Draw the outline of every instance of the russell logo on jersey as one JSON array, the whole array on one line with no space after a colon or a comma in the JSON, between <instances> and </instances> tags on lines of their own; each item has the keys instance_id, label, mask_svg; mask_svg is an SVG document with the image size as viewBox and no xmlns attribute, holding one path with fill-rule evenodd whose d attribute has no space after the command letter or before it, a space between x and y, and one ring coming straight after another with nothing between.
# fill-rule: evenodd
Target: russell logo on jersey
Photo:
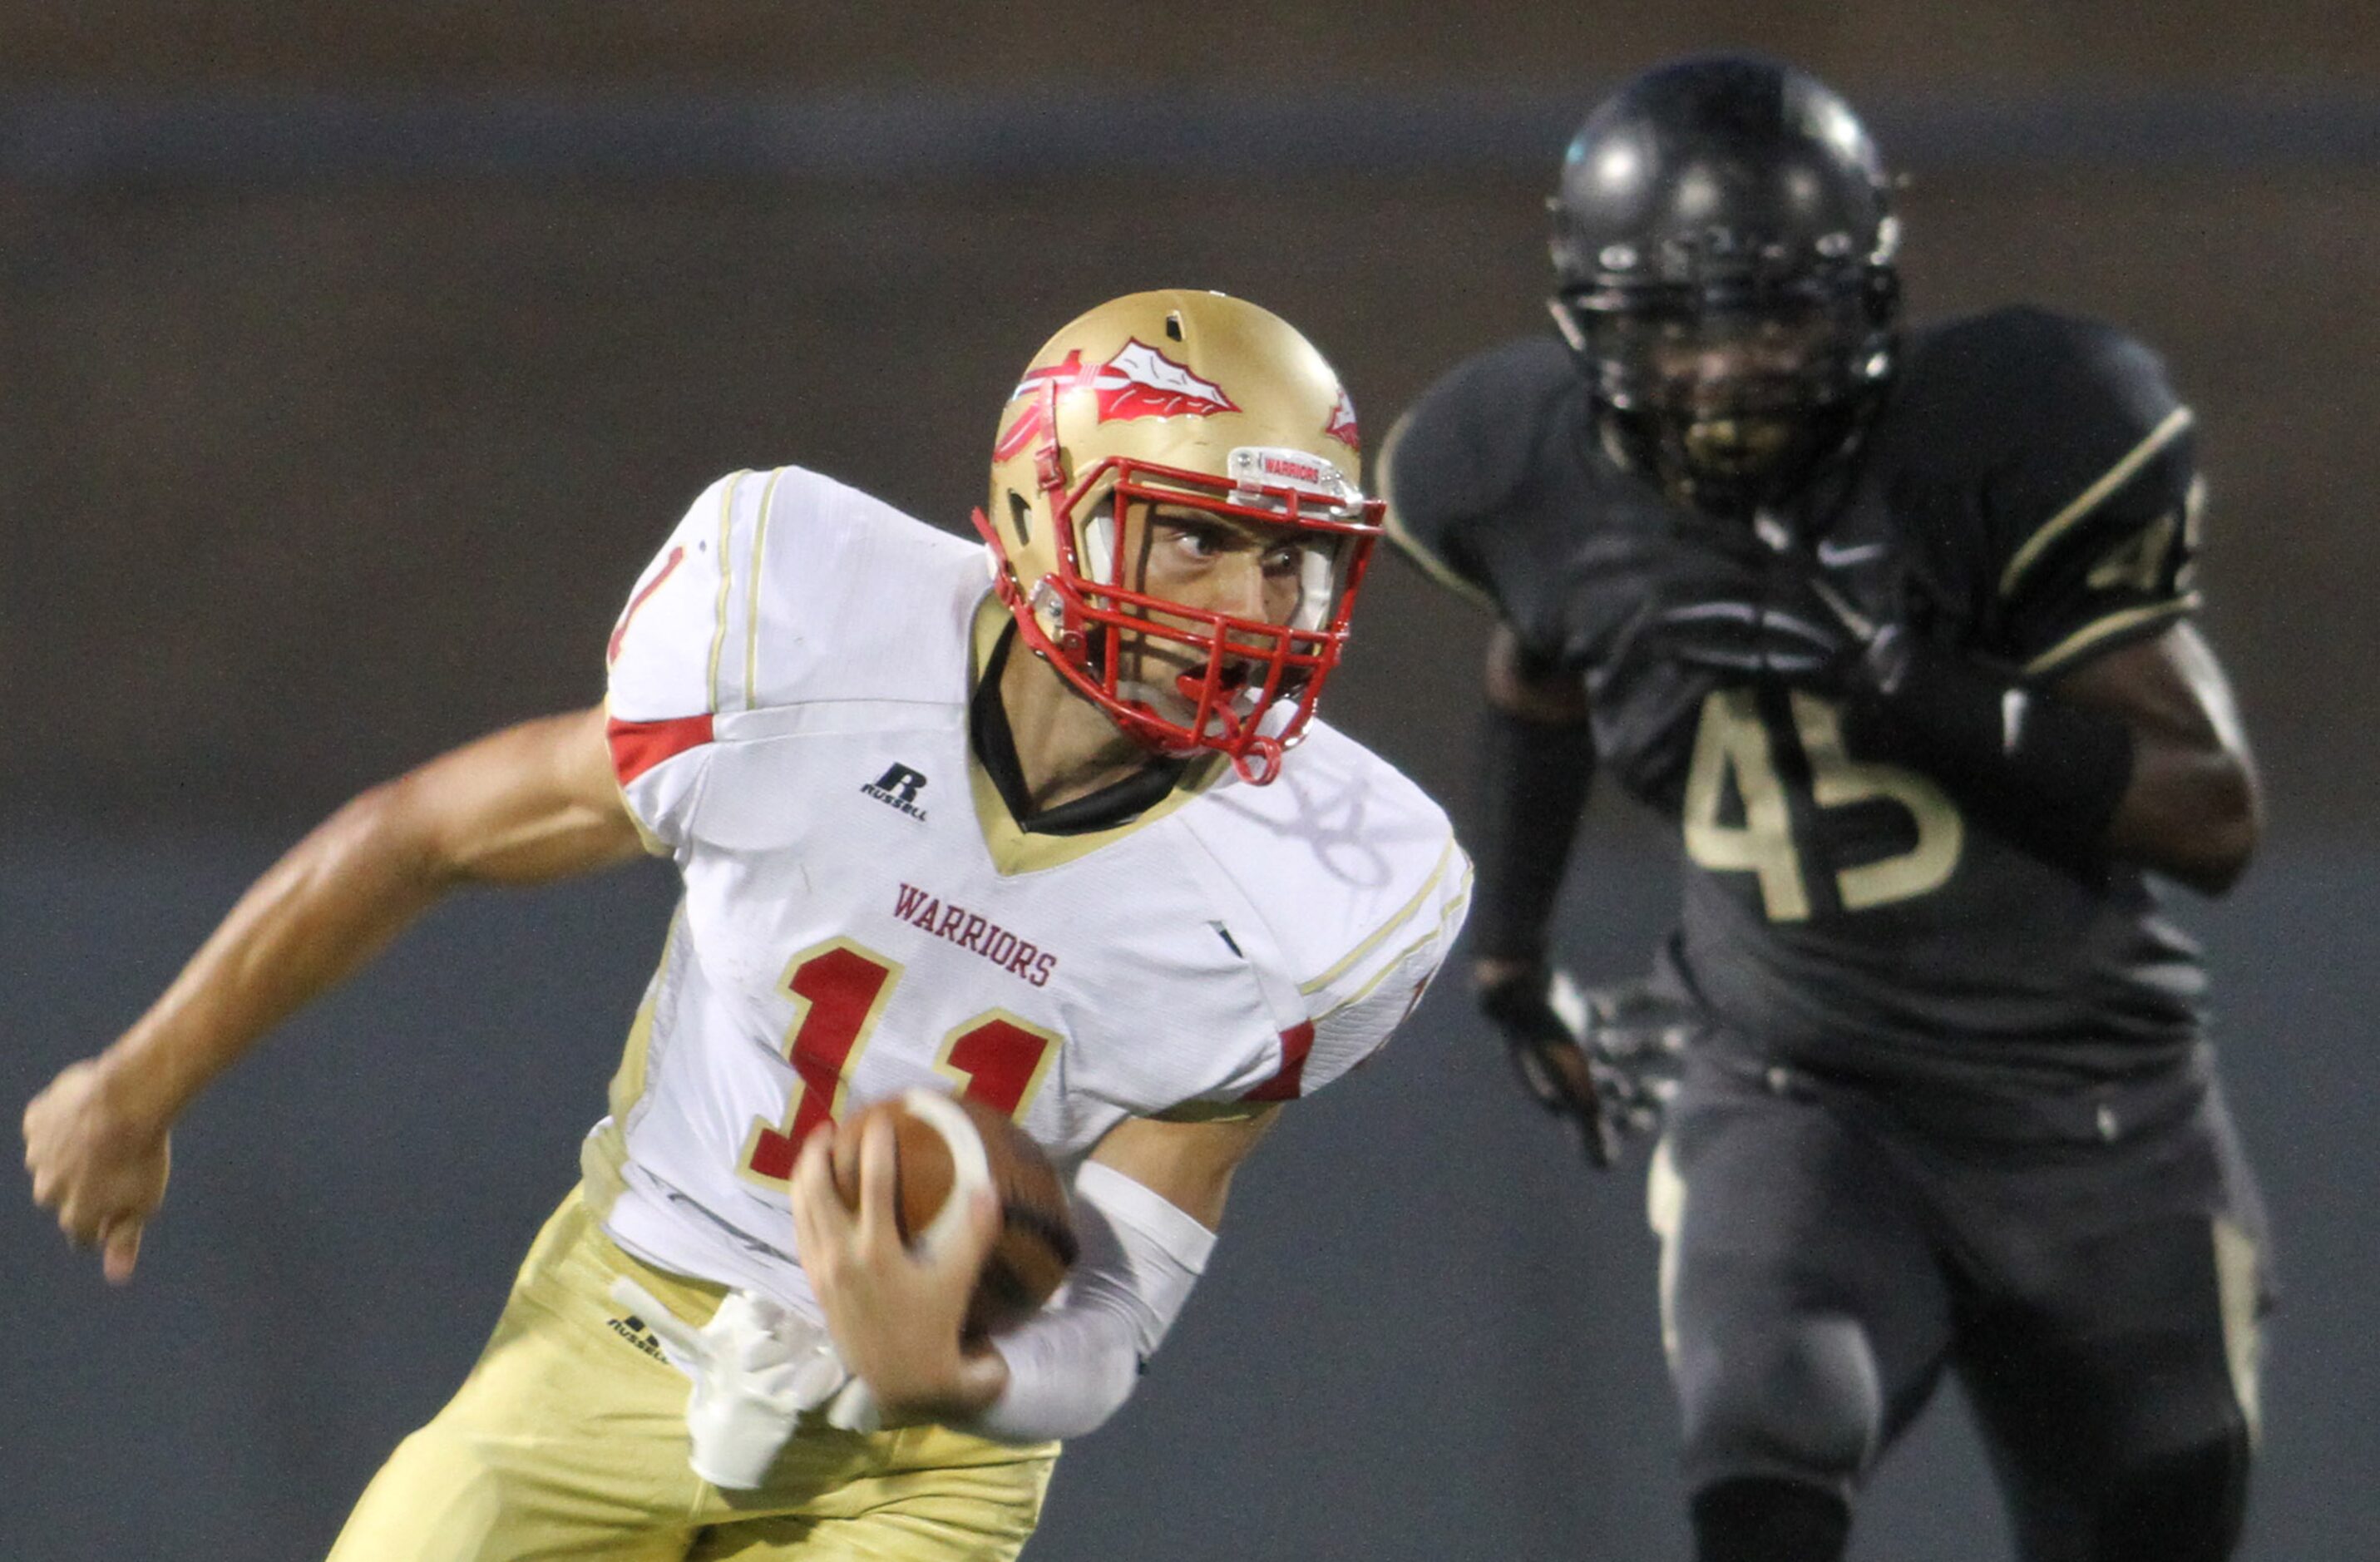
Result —
<instances>
[{"instance_id":1,"label":"russell logo on jersey","mask_svg":"<svg viewBox=\"0 0 2380 1562\"><path fill-rule=\"evenodd\" d=\"M927 812L917 804L916 798L928 783L928 778L921 773L905 764L893 762L875 782L863 784L859 789L867 796L887 804L921 822L928 818Z\"/></svg>"}]
</instances>

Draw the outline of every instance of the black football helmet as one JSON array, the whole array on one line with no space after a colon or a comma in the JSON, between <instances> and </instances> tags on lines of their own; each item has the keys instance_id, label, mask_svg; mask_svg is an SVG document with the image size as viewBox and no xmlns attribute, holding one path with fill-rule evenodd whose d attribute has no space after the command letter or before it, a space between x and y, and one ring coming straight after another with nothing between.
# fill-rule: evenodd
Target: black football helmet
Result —
<instances>
[{"instance_id":1,"label":"black football helmet","mask_svg":"<svg viewBox=\"0 0 2380 1562\"><path fill-rule=\"evenodd\" d=\"M1613 454L1697 510L1740 516L1782 500L1852 445L1894 366L1899 294L1889 185L1868 133L1841 97L1803 72L1765 59L1719 55L1674 62L1635 78L1590 114L1567 150L1559 192L1548 201L1558 290L1551 311L1591 386L1600 436Z\"/></svg>"}]
</instances>

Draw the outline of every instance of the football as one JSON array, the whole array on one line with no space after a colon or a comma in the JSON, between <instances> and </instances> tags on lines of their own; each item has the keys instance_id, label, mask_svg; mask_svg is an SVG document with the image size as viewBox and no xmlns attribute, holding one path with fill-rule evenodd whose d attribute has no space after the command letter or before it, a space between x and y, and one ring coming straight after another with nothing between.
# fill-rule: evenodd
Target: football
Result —
<instances>
[{"instance_id":1,"label":"football","mask_svg":"<svg viewBox=\"0 0 2380 1562\"><path fill-rule=\"evenodd\" d=\"M962 1225L965 1193L990 1187L1001 1195L1002 1230L977 1282L965 1329L973 1337L1012 1327L1042 1306L1063 1280L1078 1251L1065 1186L1043 1149L1012 1120L982 1104L929 1090L915 1089L866 1104L838 1126L830 1158L834 1188L847 1209L858 1206L860 1127L879 1116L890 1117L894 1130L895 1222L905 1240L927 1249L953 1239Z\"/></svg>"}]
</instances>

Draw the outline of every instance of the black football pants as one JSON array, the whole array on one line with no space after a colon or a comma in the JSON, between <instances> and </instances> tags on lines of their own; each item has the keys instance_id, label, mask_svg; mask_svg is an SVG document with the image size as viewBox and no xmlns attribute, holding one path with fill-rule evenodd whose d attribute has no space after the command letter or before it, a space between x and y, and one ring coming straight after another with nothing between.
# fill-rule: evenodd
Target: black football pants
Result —
<instances>
[{"instance_id":1,"label":"black football pants","mask_svg":"<svg viewBox=\"0 0 2380 1562\"><path fill-rule=\"evenodd\" d=\"M1962 1379L2004 1490L2024 1562L2220 1562L2237 1543L2254 1413L2255 1323L2266 1298L2262 1214L2218 1093L2211 1084L2175 1113L2109 1142L1968 1139L1921 1128L1864 1092L1810 1074L1702 1056L1690 1067L1652 1176L1651 1211L1663 1236L1663 1328L1685 1431L1684 1462L1706 1562L1826 1562L1842 1544L1808 1509L1851 1500L1866 1473L1925 1403L1947 1366Z\"/></svg>"}]
</instances>

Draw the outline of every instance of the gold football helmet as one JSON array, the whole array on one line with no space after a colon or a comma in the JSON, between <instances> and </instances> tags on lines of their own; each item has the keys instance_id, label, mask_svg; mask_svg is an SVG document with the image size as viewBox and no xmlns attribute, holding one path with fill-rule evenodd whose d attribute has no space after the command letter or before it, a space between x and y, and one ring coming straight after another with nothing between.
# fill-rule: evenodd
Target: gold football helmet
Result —
<instances>
[{"instance_id":1,"label":"gold football helmet","mask_svg":"<svg viewBox=\"0 0 2380 1562\"><path fill-rule=\"evenodd\" d=\"M1264 309L1212 291L1166 290L1130 295L1099 307L1060 330L1033 358L1002 414L991 463L990 505L973 517L991 552L997 588L1024 641L1134 738L1163 752L1222 751L1248 781L1268 783L1310 719L1320 688L1340 656L1359 580L1381 530L1381 505L1358 487L1360 444L1353 406L1332 369L1297 331ZM1149 591L1151 519L1201 518L1265 543L1269 569L1289 585L1260 616L1184 603Z\"/></svg>"}]
</instances>

